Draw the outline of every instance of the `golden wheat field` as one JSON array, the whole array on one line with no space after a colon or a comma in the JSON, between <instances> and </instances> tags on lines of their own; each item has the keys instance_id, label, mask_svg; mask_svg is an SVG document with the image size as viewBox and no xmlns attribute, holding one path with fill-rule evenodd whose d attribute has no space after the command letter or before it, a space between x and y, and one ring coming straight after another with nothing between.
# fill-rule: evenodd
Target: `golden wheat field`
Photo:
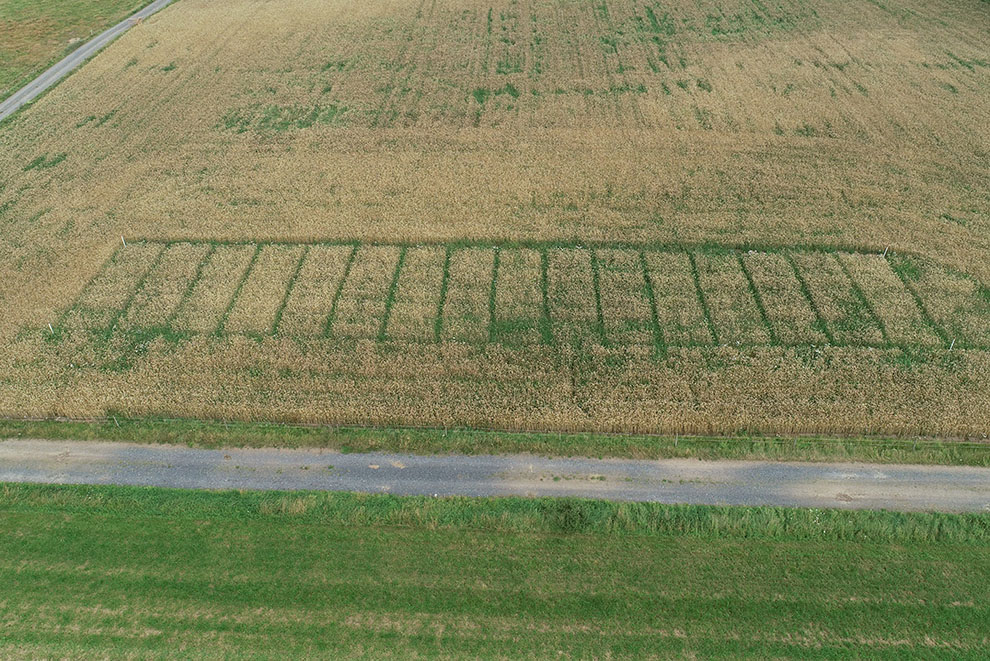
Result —
<instances>
[{"instance_id":1,"label":"golden wheat field","mask_svg":"<svg viewBox=\"0 0 990 661\"><path fill-rule=\"evenodd\" d=\"M985 437L990 431L990 12L984 1L514 0L507 1L181 0L131 31L25 111L0 126L0 414L16 417L142 415L374 424L651 432L897 434Z\"/></svg>"}]
</instances>

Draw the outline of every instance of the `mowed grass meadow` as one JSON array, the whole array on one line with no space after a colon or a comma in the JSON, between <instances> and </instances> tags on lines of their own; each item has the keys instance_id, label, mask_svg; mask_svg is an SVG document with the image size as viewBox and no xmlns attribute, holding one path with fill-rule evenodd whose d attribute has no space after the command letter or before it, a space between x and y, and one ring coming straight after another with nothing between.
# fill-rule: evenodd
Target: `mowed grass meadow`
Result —
<instances>
[{"instance_id":1,"label":"mowed grass meadow","mask_svg":"<svg viewBox=\"0 0 990 661\"><path fill-rule=\"evenodd\" d=\"M17 418L180 417L355 425L678 434L831 434L986 438L990 430L990 93L990 66L985 47L990 21L983 2L835 2L823 0L674 2L537 0L413 2L182 0L136 27L31 107L0 126L0 369L0 414Z\"/></svg>"},{"instance_id":2,"label":"mowed grass meadow","mask_svg":"<svg viewBox=\"0 0 990 661\"><path fill-rule=\"evenodd\" d=\"M8 658L142 656L161 658L272 656L356 658L670 658L985 658L990 648L988 589L990 531L986 516L654 505L574 500L396 498L392 496L313 493L199 492L144 488L0 485L0 577L2 581L0 654Z\"/></svg>"}]
</instances>

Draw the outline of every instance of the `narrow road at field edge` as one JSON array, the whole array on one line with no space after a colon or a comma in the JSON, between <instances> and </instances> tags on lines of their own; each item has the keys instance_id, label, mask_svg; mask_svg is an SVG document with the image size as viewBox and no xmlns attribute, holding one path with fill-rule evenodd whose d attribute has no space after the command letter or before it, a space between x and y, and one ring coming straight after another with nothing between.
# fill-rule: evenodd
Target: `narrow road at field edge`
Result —
<instances>
[{"instance_id":1,"label":"narrow road at field edge","mask_svg":"<svg viewBox=\"0 0 990 661\"><path fill-rule=\"evenodd\" d=\"M131 16L103 32L79 47L5 100L0 103L0 122L40 95L98 52L112 41L145 18L149 17L173 2L175 0L156 0Z\"/></svg>"},{"instance_id":2,"label":"narrow road at field edge","mask_svg":"<svg viewBox=\"0 0 990 661\"><path fill-rule=\"evenodd\" d=\"M754 461L645 460L549 458L528 455L478 456L448 455L427 456L380 453L340 453L332 450L242 449L214 450L165 445L16 439L0 441L0 482L27 482L61 484L112 484L207 489L318 490L439 496L569 496L624 501L726 505L762 505L827 508L990 512L990 468L840 463L793 463Z\"/></svg>"}]
</instances>

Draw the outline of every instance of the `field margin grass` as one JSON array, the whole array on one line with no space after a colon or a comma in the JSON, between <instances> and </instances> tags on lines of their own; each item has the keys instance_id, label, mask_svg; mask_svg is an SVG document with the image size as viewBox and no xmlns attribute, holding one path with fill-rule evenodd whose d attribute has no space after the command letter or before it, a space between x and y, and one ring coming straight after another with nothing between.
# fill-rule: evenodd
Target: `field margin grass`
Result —
<instances>
[{"instance_id":1,"label":"field margin grass","mask_svg":"<svg viewBox=\"0 0 990 661\"><path fill-rule=\"evenodd\" d=\"M223 490L216 491L108 485L53 485L1 483L0 488L0 512L52 512L122 517L152 517L184 520L263 521L268 520L310 525L361 527L375 526L536 534L575 534L609 536L688 536L707 539L753 539L783 541L851 541L871 543L943 543L987 545L990 541L990 515L771 507L754 507L615 502L589 499L500 497L492 498L405 496L340 492Z\"/></svg>"},{"instance_id":2,"label":"field margin grass","mask_svg":"<svg viewBox=\"0 0 990 661\"><path fill-rule=\"evenodd\" d=\"M990 467L990 442L916 438L793 436L675 436L593 433L521 432L477 429L403 428L379 428L355 426L326 426L267 422L217 421L176 418L132 418L112 415L104 419L88 420L49 419L43 420L0 419L0 438L19 438L171 444L205 448L236 447L273 448L319 448L350 452L384 451L417 454L499 454L528 453L544 456L573 456L648 459L682 458L824 462L854 462L946 465Z\"/></svg>"}]
</instances>

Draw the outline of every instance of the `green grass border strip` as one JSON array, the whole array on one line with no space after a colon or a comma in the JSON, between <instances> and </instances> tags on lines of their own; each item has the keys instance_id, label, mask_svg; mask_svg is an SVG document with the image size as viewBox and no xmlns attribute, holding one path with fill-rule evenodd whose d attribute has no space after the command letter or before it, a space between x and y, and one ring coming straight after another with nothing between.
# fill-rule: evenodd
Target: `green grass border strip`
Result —
<instances>
[{"instance_id":1,"label":"green grass border strip","mask_svg":"<svg viewBox=\"0 0 990 661\"><path fill-rule=\"evenodd\" d=\"M827 462L832 461L914 464L958 465L990 467L990 441L912 437L831 436L815 435L676 435L516 430L483 428L377 427L358 425L327 425L237 420L202 420L174 417L131 417L111 414L104 418L82 419L20 419L0 418L0 438L35 438L112 441L184 445L192 447L324 448L347 452L402 452L418 454L505 454L530 453L545 456L572 456L647 459L676 458Z\"/></svg>"},{"instance_id":2,"label":"green grass border strip","mask_svg":"<svg viewBox=\"0 0 990 661\"><path fill-rule=\"evenodd\" d=\"M390 527L500 532L506 534L578 534L605 537L685 537L719 539L907 544L987 545L990 541L990 528L984 515L977 513L905 512L754 506L730 506L624 502L577 498L472 497L450 496L442 498L318 491L202 490L110 485L69 485L0 483L0 512L59 514L90 517L157 518L186 521L248 522L362 528Z\"/></svg>"}]
</instances>

